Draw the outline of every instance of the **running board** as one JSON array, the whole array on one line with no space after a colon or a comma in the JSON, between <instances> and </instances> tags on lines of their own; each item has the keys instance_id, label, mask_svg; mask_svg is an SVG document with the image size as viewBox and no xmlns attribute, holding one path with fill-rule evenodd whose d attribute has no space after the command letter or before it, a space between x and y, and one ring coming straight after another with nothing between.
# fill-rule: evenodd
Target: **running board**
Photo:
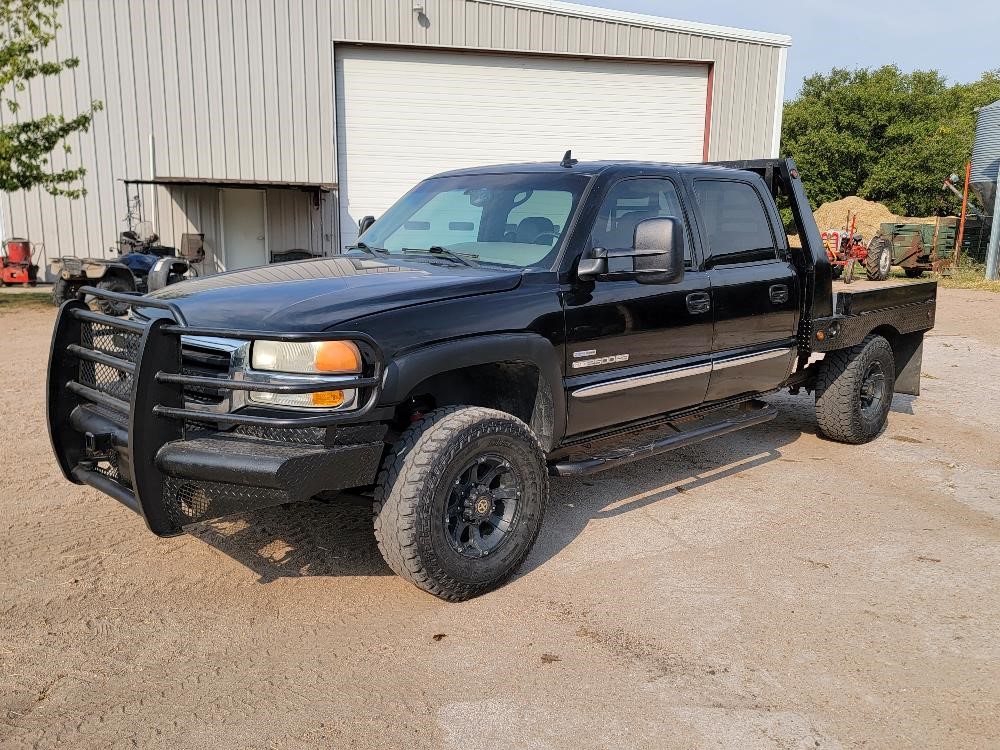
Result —
<instances>
[{"instance_id":1,"label":"running board","mask_svg":"<svg viewBox=\"0 0 1000 750\"><path fill-rule=\"evenodd\" d=\"M580 476L587 475L646 458L770 421L776 417L777 413L773 406L761 401L751 401L747 403L750 408L743 413L712 424L678 432L649 444L633 448L618 448L599 455L592 456L577 460L561 460L549 464L549 473L553 476Z\"/></svg>"}]
</instances>

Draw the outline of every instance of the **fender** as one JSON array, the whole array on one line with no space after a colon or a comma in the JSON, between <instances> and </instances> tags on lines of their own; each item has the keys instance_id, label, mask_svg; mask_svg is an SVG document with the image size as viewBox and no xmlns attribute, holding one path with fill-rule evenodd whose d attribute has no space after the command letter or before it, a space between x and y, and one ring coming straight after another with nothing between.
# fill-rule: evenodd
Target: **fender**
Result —
<instances>
[{"instance_id":1,"label":"fender","mask_svg":"<svg viewBox=\"0 0 1000 750\"><path fill-rule=\"evenodd\" d=\"M167 286L171 273L177 273L183 275L189 269L189 265L187 261L171 256L166 256L157 260L148 275L147 282L147 287L149 291L156 291Z\"/></svg>"},{"instance_id":2,"label":"fender","mask_svg":"<svg viewBox=\"0 0 1000 750\"><path fill-rule=\"evenodd\" d=\"M391 405L401 402L413 388L429 377L448 371L472 366L508 361L526 362L536 366L549 389L552 397L553 419L552 445L559 445L566 431L566 402L559 354L551 342L538 334L528 333L505 333L470 337L433 344L393 359L387 366L380 405Z\"/></svg>"},{"instance_id":3,"label":"fender","mask_svg":"<svg viewBox=\"0 0 1000 750\"><path fill-rule=\"evenodd\" d=\"M128 271L124 266L115 265L98 262L89 262L85 261L83 265L83 276L87 279L102 279L111 269Z\"/></svg>"}]
</instances>

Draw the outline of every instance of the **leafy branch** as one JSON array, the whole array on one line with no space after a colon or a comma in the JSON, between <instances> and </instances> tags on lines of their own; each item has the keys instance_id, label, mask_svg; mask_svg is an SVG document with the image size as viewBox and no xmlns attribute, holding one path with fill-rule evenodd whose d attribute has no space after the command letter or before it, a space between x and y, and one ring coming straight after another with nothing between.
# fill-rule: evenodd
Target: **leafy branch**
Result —
<instances>
[{"instance_id":1,"label":"leafy branch","mask_svg":"<svg viewBox=\"0 0 1000 750\"><path fill-rule=\"evenodd\" d=\"M31 119L22 119L20 96L34 79L58 75L79 66L79 58L71 57L59 60L46 59L43 55L45 49L54 39L59 26L57 13L64 0L0 0L0 106L5 106L13 116L0 129L0 190L10 192L40 187L53 195L76 198L86 193L79 183L86 172L83 166L55 169L50 155L58 148L68 154L71 150L68 140L72 135L88 131L95 113L103 109L102 101L92 101L88 109L69 119L61 114L47 114Z\"/></svg>"}]
</instances>

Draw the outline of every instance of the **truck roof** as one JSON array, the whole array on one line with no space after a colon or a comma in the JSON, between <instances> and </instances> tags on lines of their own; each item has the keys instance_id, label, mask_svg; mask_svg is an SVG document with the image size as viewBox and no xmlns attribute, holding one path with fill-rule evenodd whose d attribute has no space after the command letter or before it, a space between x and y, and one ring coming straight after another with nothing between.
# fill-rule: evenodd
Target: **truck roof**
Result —
<instances>
[{"instance_id":1,"label":"truck roof","mask_svg":"<svg viewBox=\"0 0 1000 750\"><path fill-rule=\"evenodd\" d=\"M612 170L640 170L645 169L654 170L673 169L687 171L733 171L728 168L697 163L683 163L618 160L605 160L601 161L580 161L569 167L563 166L559 161L514 163L477 166L447 171L436 174L431 178L481 174L516 173L570 173L588 176L594 176Z\"/></svg>"}]
</instances>

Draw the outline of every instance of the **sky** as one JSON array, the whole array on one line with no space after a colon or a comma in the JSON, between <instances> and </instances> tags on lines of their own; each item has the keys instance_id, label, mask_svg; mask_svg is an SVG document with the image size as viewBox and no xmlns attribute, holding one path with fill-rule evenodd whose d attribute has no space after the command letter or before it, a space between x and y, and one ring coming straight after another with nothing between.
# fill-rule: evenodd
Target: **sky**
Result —
<instances>
[{"instance_id":1,"label":"sky","mask_svg":"<svg viewBox=\"0 0 1000 750\"><path fill-rule=\"evenodd\" d=\"M575 0L581 3L628 11L789 35L793 38L788 59L785 99L794 98L805 76L837 67L856 68L895 63L903 70L938 69L952 82L976 81L984 70L1000 68L1000 0L867 0L845 0L781 2L754 2L750 0Z\"/></svg>"}]
</instances>

